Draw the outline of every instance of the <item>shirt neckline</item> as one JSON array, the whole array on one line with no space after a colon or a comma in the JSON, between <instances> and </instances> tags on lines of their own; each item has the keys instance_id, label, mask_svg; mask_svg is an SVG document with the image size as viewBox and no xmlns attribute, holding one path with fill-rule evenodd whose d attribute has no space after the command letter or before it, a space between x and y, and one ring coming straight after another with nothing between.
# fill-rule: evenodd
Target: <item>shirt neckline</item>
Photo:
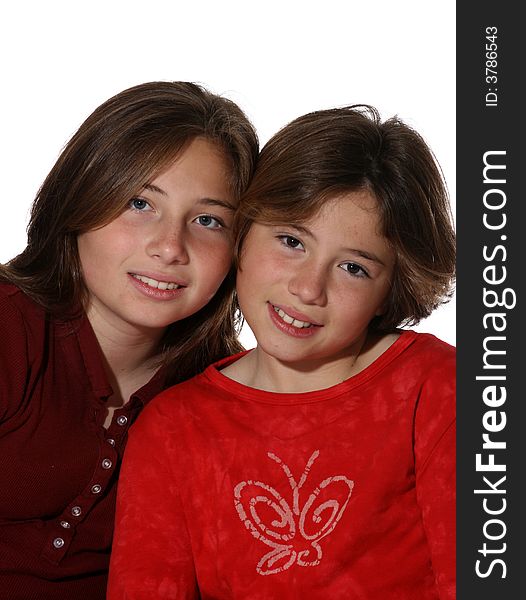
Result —
<instances>
[{"instance_id":1,"label":"shirt neckline","mask_svg":"<svg viewBox=\"0 0 526 600\"><path fill-rule=\"evenodd\" d=\"M230 394L234 393L238 398L263 403L284 405L297 404L307 404L321 401L344 394L368 381L383 369L413 343L419 334L412 330L403 330L397 340L375 360L363 370L340 383L323 389L298 393L279 393L252 388L227 377L220 370L239 359L249 351L245 351L217 362L209 366L201 375Z\"/></svg>"}]
</instances>

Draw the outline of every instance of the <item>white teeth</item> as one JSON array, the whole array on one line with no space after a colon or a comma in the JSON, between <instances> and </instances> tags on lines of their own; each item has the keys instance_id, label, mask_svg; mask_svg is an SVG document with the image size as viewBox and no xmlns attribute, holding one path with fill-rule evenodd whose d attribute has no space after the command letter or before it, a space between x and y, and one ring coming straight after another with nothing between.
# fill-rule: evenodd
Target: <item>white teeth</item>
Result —
<instances>
[{"instance_id":1,"label":"white teeth","mask_svg":"<svg viewBox=\"0 0 526 600\"><path fill-rule=\"evenodd\" d=\"M287 324L291 324L293 327L300 328L307 328L312 326L312 324L308 322L304 322L296 319L287 314L281 309L273 306L275 311Z\"/></svg>"},{"instance_id":2,"label":"white teeth","mask_svg":"<svg viewBox=\"0 0 526 600\"><path fill-rule=\"evenodd\" d=\"M177 289L182 286L180 286L172 282L158 281L154 279L145 276L134 274L132 274L133 277L153 288L164 290L170 290Z\"/></svg>"},{"instance_id":3,"label":"white teeth","mask_svg":"<svg viewBox=\"0 0 526 600\"><path fill-rule=\"evenodd\" d=\"M293 323L295 319L292 317L286 314L284 311L280 310L278 313L281 317L287 324L291 324Z\"/></svg>"},{"instance_id":4,"label":"white teeth","mask_svg":"<svg viewBox=\"0 0 526 600\"><path fill-rule=\"evenodd\" d=\"M294 319L292 323L293 326L297 328L306 328L311 327L311 324L310 323L301 321Z\"/></svg>"}]
</instances>

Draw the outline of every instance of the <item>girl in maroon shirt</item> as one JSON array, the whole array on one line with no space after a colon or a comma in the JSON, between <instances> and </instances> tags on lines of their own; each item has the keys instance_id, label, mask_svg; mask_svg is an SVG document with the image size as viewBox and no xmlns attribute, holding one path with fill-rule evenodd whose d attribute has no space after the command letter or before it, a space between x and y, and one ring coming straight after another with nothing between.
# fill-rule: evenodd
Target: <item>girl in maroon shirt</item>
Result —
<instances>
[{"instance_id":1,"label":"girl in maroon shirt","mask_svg":"<svg viewBox=\"0 0 526 600\"><path fill-rule=\"evenodd\" d=\"M130 423L155 393L202 370L212 361L239 350L232 264L232 222L238 199L249 183L259 149L254 129L236 104L189 82L152 82L130 88L109 99L91 114L68 143L37 194L31 213L26 250L0 269L0 596L12 600L102 600L105 596L118 470Z\"/></svg>"},{"instance_id":2,"label":"girl in maroon shirt","mask_svg":"<svg viewBox=\"0 0 526 600\"><path fill-rule=\"evenodd\" d=\"M372 107L352 107L309 113L286 126L263 147L253 181L241 200L236 219L238 271L237 290L241 308L258 342L254 350L220 361L196 377L164 392L149 405L132 429L120 481L115 540L108 587L110 600L217 599L453 600L455 596L455 455L454 348L430 335L397 329L426 317L450 293L454 271L454 236L447 193L433 155L417 133L395 117L383 122Z\"/></svg>"}]
</instances>

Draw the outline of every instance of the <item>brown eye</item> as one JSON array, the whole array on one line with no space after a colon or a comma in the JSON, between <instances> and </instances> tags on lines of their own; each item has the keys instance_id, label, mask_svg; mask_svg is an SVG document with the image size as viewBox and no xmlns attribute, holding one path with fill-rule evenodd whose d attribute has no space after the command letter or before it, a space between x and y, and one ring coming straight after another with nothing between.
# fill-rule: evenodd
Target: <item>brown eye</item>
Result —
<instances>
[{"instance_id":1,"label":"brown eye","mask_svg":"<svg viewBox=\"0 0 526 600\"><path fill-rule=\"evenodd\" d=\"M355 263L349 262L348 263L344 263L340 266L347 272L351 275L355 277L369 277L368 273L366 272L364 268Z\"/></svg>"},{"instance_id":2,"label":"brown eye","mask_svg":"<svg viewBox=\"0 0 526 600\"><path fill-rule=\"evenodd\" d=\"M287 237L286 240L286 244L291 247L296 248L300 245L301 245L301 242L297 239L293 237Z\"/></svg>"},{"instance_id":3,"label":"brown eye","mask_svg":"<svg viewBox=\"0 0 526 600\"><path fill-rule=\"evenodd\" d=\"M302 247L302 244L300 240L292 236L286 235L280 235L276 238L284 245L292 249L296 249Z\"/></svg>"}]
</instances>

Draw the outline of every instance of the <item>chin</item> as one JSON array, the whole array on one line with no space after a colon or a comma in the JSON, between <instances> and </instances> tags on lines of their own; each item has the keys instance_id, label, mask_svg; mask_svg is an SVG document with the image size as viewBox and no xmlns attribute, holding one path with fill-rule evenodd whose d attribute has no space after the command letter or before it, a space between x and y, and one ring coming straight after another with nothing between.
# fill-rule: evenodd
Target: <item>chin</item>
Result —
<instances>
[{"instance_id":1,"label":"chin","mask_svg":"<svg viewBox=\"0 0 526 600\"><path fill-rule=\"evenodd\" d=\"M271 346L269 347L262 344L259 344L262 350L268 355L281 362L290 364L307 362L313 360L317 360L313 353L300 351L300 350L291 348L287 349L282 346L276 347Z\"/></svg>"},{"instance_id":2,"label":"chin","mask_svg":"<svg viewBox=\"0 0 526 600\"><path fill-rule=\"evenodd\" d=\"M144 315L143 318L138 318L129 320L129 322L139 330L147 331L149 330L153 331L157 331L165 329L173 323L183 318L178 316L166 318L144 319Z\"/></svg>"}]
</instances>

